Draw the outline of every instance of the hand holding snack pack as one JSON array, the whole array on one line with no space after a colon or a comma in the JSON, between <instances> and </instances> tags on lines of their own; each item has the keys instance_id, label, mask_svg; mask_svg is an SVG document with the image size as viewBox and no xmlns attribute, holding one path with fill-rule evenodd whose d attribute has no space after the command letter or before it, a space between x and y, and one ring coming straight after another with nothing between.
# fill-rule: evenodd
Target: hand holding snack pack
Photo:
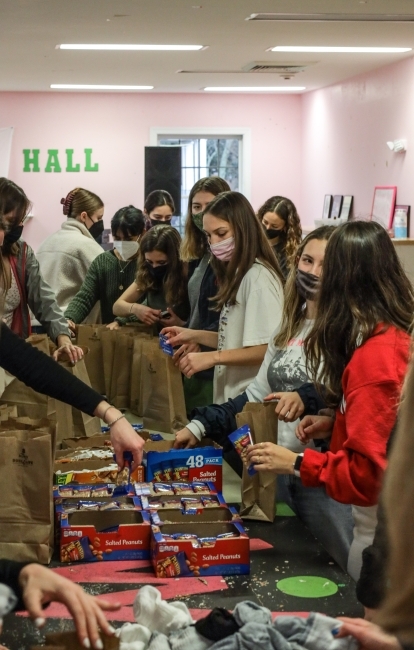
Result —
<instances>
[{"instance_id":1,"label":"hand holding snack pack","mask_svg":"<svg viewBox=\"0 0 414 650\"><path fill-rule=\"evenodd\" d=\"M253 464L249 463L247 456L248 449L253 445L253 441L250 428L248 425L244 425L228 436L234 447L237 453L238 453L247 469L247 473L252 476L258 472L254 468Z\"/></svg>"}]
</instances>

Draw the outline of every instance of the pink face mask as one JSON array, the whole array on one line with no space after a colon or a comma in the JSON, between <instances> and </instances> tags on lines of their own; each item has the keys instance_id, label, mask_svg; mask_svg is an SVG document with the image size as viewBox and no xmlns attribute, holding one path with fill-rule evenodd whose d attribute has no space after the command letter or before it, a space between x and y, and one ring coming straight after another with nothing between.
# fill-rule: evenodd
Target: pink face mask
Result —
<instances>
[{"instance_id":1,"label":"pink face mask","mask_svg":"<svg viewBox=\"0 0 414 650\"><path fill-rule=\"evenodd\" d=\"M235 246L234 237L230 237L218 243L214 244L210 244L210 249L213 255L221 261L226 262L230 261L234 251Z\"/></svg>"}]
</instances>

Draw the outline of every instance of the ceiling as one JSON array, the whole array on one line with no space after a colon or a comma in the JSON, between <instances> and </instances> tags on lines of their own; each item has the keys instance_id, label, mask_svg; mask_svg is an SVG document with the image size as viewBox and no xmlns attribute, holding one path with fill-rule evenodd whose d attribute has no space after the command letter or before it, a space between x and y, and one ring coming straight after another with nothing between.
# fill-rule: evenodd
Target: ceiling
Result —
<instances>
[{"instance_id":1,"label":"ceiling","mask_svg":"<svg viewBox=\"0 0 414 650\"><path fill-rule=\"evenodd\" d=\"M365 14L409 14L414 21L414 0L0 0L0 91L37 91L60 92L49 88L52 83L154 85L154 90L144 92L203 92L204 86L306 86L307 92L414 55L414 22L358 22L246 21L247 16L258 12ZM66 51L55 49L59 43L118 43L201 44L209 47L199 52L116 52ZM413 52L402 54L288 54L265 51L277 45L320 45L413 47ZM277 73L245 73L242 68L255 61L284 63L309 64L305 70L291 79L285 79ZM178 70L190 70L189 74L179 74Z\"/></svg>"}]
</instances>

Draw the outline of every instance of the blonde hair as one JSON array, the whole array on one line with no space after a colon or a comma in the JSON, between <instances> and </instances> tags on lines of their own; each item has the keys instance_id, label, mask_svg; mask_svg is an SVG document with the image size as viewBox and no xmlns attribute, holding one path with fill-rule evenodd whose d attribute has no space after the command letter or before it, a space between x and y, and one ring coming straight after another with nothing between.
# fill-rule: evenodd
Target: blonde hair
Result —
<instances>
[{"instance_id":1,"label":"blonde hair","mask_svg":"<svg viewBox=\"0 0 414 650\"><path fill-rule=\"evenodd\" d=\"M414 520L413 512L414 494L414 474L413 470L414 452L414 367L412 362L405 384L403 400L401 405L397 430L385 478L383 494L383 502L386 516L389 553L387 572L387 594L375 621L386 630L397 635L402 642L414 644L414 546L413 542Z\"/></svg>"},{"instance_id":2,"label":"blonde hair","mask_svg":"<svg viewBox=\"0 0 414 650\"><path fill-rule=\"evenodd\" d=\"M86 212L89 217L90 217L98 210L104 206L103 202L97 195L92 192L82 188L76 188L68 193L68 195L60 201L63 206L63 214L69 218L76 219L82 212Z\"/></svg>"}]
</instances>

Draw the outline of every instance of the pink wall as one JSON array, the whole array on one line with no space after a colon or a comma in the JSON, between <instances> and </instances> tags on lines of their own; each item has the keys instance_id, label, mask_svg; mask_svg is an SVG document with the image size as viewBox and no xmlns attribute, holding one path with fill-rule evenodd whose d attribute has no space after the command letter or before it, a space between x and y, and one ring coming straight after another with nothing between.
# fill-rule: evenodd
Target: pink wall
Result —
<instances>
[{"instance_id":1,"label":"pink wall","mask_svg":"<svg viewBox=\"0 0 414 650\"><path fill-rule=\"evenodd\" d=\"M371 213L374 185L397 185L397 202L414 206L414 57L403 61L348 80L336 85L317 91L302 96L303 133L301 174L302 182L302 215L304 223L310 228L315 218L321 218L324 194L354 194L354 212L358 215L367 215ZM404 154L395 154L388 149L385 142L405 137L408 141L408 151Z\"/></svg>"},{"instance_id":2,"label":"pink wall","mask_svg":"<svg viewBox=\"0 0 414 650\"><path fill-rule=\"evenodd\" d=\"M250 127L252 140L252 185L251 200L255 208L273 194L285 194L300 204L301 97L297 96L275 96L158 94L154 95L110 94L0 93L0 127L15 126L9 177L24 188L34 205L34 217L25 227L25 238L35 249L51 233L57 230L64 219L59 201L72 187L83 186L99 194L105 203L105 225L109 226L110 218L119 207L131 203L142 208L144 196L144 146L149 145L150 127L233 126ZM83 162L83 148L93 148L93 162L99 162L99 172L65 172L67 148L74 149L74 162ZM23 173L23 149L40 149L40 173ZM62 173L44 173L48 149L59 149Z\"/></svg>"}]
</instances>

